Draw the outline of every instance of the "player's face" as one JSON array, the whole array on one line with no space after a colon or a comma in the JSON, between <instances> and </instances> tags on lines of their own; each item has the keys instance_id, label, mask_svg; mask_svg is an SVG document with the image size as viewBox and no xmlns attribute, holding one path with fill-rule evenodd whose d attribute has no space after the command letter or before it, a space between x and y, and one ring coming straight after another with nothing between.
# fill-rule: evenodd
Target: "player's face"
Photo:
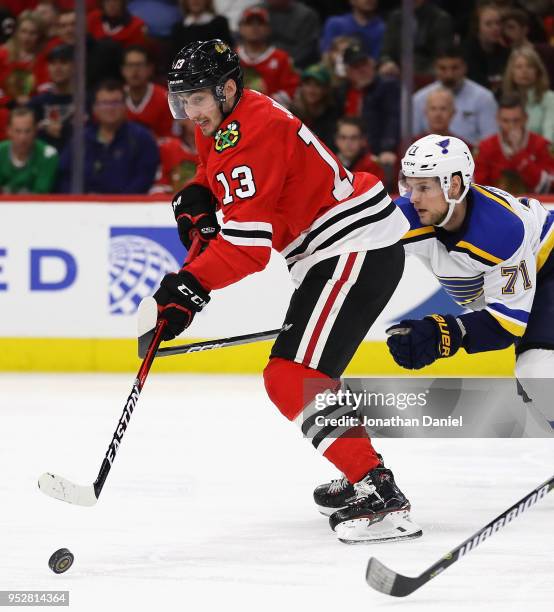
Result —
<instances>
[{"instance_id":1,"label":"player's face","mask_svg":"<svg viewBox=\"0 0 554 612\"><path fill-rule=\"evenodd\" d=\"M437 60L435 64L435 71L437 79L446 87L453 89L462 81L465 76L466 70L465 62L460 58L448 58L444 57Z\"/></svg>"},{"instance_id":2,"label":"player's face","mask_svg":"<svg viewBox=\"0 0 554 612\"><path fill-rule=\"evenodd\" d=\"M216 99L210 89L197 90L199 91L186 92L182 94L177 94L180 98L181 105L185 115L189 119L200 128L204 136L210 136L216 133L223 118L222 114Z\"/></svg>"},{"instance_id":3,"label":"player's face","mask_svg":"<svg viewBox=\"0 0 554 612\"><path fill-rule=\"evenodd\" d=\"M408 190L406 196L414 206L422 225L436 225L443 220L448 210L448 206L438 180L434 178L405 178L405 185Z\"/></svg>"},{"instance_id":4,"label":"player's face","mask_svg":"<svg viewBox=\"0 0 554 612\"><path fill-rule=\"evenodd\" d=\"M8 136L12 144L13 149L19 154L26 154L31 148L35 138L36 130L33 116L31 114L27 115L13 117L8 128Z\"/></svg>"}]
</instances>

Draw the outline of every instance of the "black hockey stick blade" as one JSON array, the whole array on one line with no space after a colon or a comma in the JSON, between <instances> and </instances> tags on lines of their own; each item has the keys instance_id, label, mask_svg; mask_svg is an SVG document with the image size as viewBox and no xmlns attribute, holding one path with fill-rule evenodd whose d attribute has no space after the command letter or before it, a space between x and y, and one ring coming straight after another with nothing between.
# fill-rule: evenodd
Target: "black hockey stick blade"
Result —
<instances>
[{"instance_id":1,"label":"black hockey stick blade","mask_svg":"<svg viewBox=\"0 0 554 612\"><path fill-rule=\"evenodd\" d=\"M387 567L375 558L370 558L366 572L366 581L372 588L385 594L397 597L407 596L440 574L451 565L465 556L487 539L496 533L547 495L554 487L554 475L551 478L524 497L447 554L417 577L408 577L397 573Z\"/></svg>"},{"instance_id":2,"label":"black hockey stick blade","mask_svg":"<svg viewBox=\"0 0 554 612\"><path fill-rule=\"evenodd\" d=\"M140 359L144 359L146 355L155 332L157 317L157 306L154 297L147 297L142 299L139 305L137 313L138 341L138 355Z\"/></svg>"},{"instance_id":3,"label":"black hockey stick blade","mask_svg":"<svg viewBox=\"0 0 554 612\"><path fill-rule=\"evenodd\" d=\"M393 571L375 558L370 558L366 572L366 582L376 590L389 595L397 597L403 597L409 595L423 584L425 580L422 582L420 578L413 578L404 576Z\"/></svg>"}]
</instances>

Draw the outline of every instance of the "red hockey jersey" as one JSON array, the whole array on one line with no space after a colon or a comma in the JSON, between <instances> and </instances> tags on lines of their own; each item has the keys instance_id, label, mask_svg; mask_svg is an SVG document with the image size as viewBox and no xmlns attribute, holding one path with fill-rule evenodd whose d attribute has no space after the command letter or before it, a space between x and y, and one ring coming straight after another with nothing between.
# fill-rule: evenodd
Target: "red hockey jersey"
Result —
<instances>
[{"instance_id":1,"label":"red hockey jersey","mask_svg":"<svg viewBox=\"0 0 554 612\"><path fill-rule=\"evenodd\" d=\"M144 45L146 41L146 26L143 20L133 15L131 15L126 23L111 27L108 21L103 19L103 15L101 10L96 10L89 13L87 19L87 29L91 36L96 39L111 38L119 43L124 47L132 45Z\"/></svg>"},{"instance_id":2,"label":"red hockey jersey","mask_svg":"<svg viewBox=\"0 0 554 612\"><path fill-rule=\"evenodd\" d=\"M528 191L536 193L548 193L554 183L554 157L551 151L551 146L550 142L538 134L529 131L525 147L515 154L511 154L502 141L499 134L492 135L479 143L478 151L475 155L475 169L474 181L479 184L501 187L505 187L504 181L512 180L510 174L518 179L523 183L520 188L524 191Z\"/></svg>"},{"instance_id":3,"label":"red hockey jersey","mask_svg":"<svg viewBox=\"0 0 554 612\"><path fill-rule=\"evenodd\" d=\"M282 103L288 103L292 100L301 79L294 69L290 56L283 50L273 47L269 47L260 57L253 59L248 55L242 46L238 46L237 50L243 70L247 76L249 70L255 71L262 78L265 88L264 93Z\"/></svg>"},{"instance_id":4,"label":"red hockey jersey","mask_svg":"<svg viewBox=\"0 0 554 612\"><path fill-rule=\"evenodd\" d=\"M194 182L208 187L216 197L223 214L222 232L187 268L207 290L224 287L266 267L273 247L284 256L295 284L299 285L309 268L319 261L340 254L377 249L394 244L408 231L409 225L405 217L392 201L379 180L371 174L363 173L352 174L343 167L335 156L298 118L266 96L246 89L234 110L224 121L214 137L204 137L197 127L196 139L200 162Z\"/></svg>"},{"instance_id":5,"label":"red hockey jersey","mask_svg":"<svg viewBox=\"0 0 554 612\"><path fill-rule=\"evenodd\" d=\"M173 120L168 106L167 97L167 91L162 87L156 84L149 83L143 100L137 105L135 105L128 94L126 98L127 114L128 119L134 121L138 122L150 129L154 134L158 138L171 136Z\"/></svg>"}]
</instances>

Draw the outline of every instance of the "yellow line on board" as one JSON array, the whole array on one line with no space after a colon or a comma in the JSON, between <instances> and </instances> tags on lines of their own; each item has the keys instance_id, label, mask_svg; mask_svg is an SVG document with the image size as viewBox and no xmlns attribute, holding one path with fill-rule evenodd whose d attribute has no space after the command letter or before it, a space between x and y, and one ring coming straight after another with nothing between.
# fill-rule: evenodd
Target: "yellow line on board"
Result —
<instances>
[{"instance_id":1,"label":"yellow line on board","mask_svg":"<svg viewBox=\"0 0 554 612\"><path fill-rule=\"evenodd\" d=\"M128 339L6 338L0 338L0 371L83 372L135 372L140 364L136 350L136 340ZM461 350L451 358L437 360L433 365L418 371L406 370L396 365L389 353L385 343L380 341L366 341L361 345L345 374L352 375L373 375L396 376L402 375L433 376L512 376L514 364L513 348L470 355ZM234 373L243 374L261 373L269 357L272 342L261 342L242 346L219 349L186 355L178 355L156 359L153 365L153 371L160 372ZM187 337L187 342L196 341Z\"/></svg>"}]
</instances>

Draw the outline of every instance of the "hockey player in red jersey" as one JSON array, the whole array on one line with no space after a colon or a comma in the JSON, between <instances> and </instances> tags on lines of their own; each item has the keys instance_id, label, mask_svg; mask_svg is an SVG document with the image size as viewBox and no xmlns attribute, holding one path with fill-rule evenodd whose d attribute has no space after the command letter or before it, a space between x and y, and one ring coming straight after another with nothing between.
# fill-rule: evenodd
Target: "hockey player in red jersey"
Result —
<instances>
[{"instance_id":1,"label":"hockey player in red jersey","mask_svg":"<svg viewBox=\"0 0 554 612\"><path fill-rule=\"evenodd\" d=\"M421 531L409 518L410 505L367 437L357 430L315 425L313 398L307 380L331 392L371 326L392 295L403 273L404 253L399 241L409 225L375 176L365 173L351 174L300 120L268 97L243 88L239 56L218 40L188 44L175 58L169 76L169 103L174 117L194 120L200 164L195 178L172 200L181 240L190 247L192 232L197 232L207 244L204 251L177 273L165 276L156 294L159 316L168 322L165 339L172 339L190 325L194 317L211 300L210 293L266 268L272 248L284 257L296 286L283 325L263 374L268 395L283 415L309 434L313 445L343 473L344 477L316 489L314 496L321 511L330 515L330 523L340 539L347 542L398 539L421 535ZM215 209L223 212L220 232Z\"/></svg>"}]
</instances>

